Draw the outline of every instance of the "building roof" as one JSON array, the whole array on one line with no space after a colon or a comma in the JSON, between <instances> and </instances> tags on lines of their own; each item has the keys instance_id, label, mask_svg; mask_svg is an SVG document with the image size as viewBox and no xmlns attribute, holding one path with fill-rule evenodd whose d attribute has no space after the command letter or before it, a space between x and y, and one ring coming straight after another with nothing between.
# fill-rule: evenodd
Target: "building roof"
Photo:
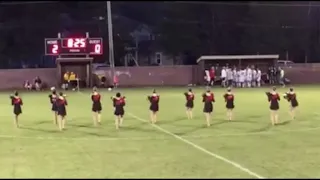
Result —
<instances>
[{"instance_id":1,"label":"building roof","mask_svg":"<svg viewBox=\"0 0 320 180\"><path fill-rule=\"evenodd\" d=\"M252 59L268 59L272 60L280 58L279 57L279 55L204 55L206 56L202 56L197 59L197 63L198 63L203 60L229 60Z\"/></svg>"}]
</instances>

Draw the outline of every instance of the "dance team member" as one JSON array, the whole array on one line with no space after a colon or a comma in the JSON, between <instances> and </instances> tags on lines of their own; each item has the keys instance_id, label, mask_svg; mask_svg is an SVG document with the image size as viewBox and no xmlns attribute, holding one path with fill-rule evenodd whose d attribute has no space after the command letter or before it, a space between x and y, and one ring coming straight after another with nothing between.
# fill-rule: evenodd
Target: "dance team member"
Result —
<instances>
[{"instance_id":1,"label":"dance team member","mask_svg":"<svg viewBox=\"0 0 320 180\"><path fill-rule=\"evenodd\" d=\"M57 106L56 101L58 97L56 91L54 87L52 87L51 90L52 91L50 95L49 96L50 102L52 106L51 109L54 115L54 124L55 124L59 123L57 122L58 120L56 119L58 119L57 115L58 117L57 112Z\"/></svg>"},{"instance_id":2,"label":"dance team member","mask_svg":"<svg viewBox=\"0 0 320 180\"><path fill-rule=\"evenodd\" d=\"M296 97L296 93L294 91L292 87L291 89L290 87L289 92L287 92L284 96L285 100L286 98L290 104L290 114L292 119L295 119L295 114L296 108L297 108L299 104Z\"/></svg>"},{"instance_id":3,"label":"dance team member","mask_svg":"<svg viewBox=\"0 0 320 180\"><path fill-rule=\"evenodd\" d=\"M93 90L91 97L92 102L92 106L93 118L94 126L95 126L98 124L96 123L101 124L101 113L102 109L101 100L101 96L96 87L94 87Z\"/></svg>"},{"instance_id":4,"label":"dance team member","mask_svg":"<svg viewBox=\"0 0 320 180\"><path fill-rule=\"evenodd\" d=\"M10 96L11 100L11 103L13 107L14 119L14 123L17 128L19 128L19 124L18 119L19 115L22 114L22 110L21 106L23 105L23 101L22 100L19 96L19 94L16 90L13 95Z\"/></svg>"},{"instance_id":5,"label":"dance team member","mask_svg":"<svg viewBox=\"0 0 320 180\"><path fill-rule=\"evenodd\" d=\"M65 95L61 92L60 91L59 96L56 101L57 107L58 123L60 132L61 131L65 129L66 118L65 120L67 114L66 107L68 104L66 99L66 95Z\"/></svg>"},{"instance_id":6,"label":"dance team member","mask_svg":"<svg viewBox=\"0 0 320 180\"><path fill-rule=\"evenodd\" d=\"M227 90L227 93L224 94L224 98L226 103L227 113L227 117L229 121L231 121L233 117L233 110L235 106L234 105L234 95L231 91L231 90L230 86Z\"/></svg>"},{"instance_id":7,"label":"dance team member","mask_svg":"<svg viewBox=\"0 0 320 180\"><path fill-rule=\"evenodd\" d=\"M148 96L148 99L150 103L150 107L149 110L150 108L151 123L156 123L157 121L157 113L159 110L159 103L160 97L156 92L156 90L153 90L153 94L150 96Z\"/></svg>"},{"instance_id":8,"label":"dance team member","mask_svg":"<svg viewBox=\"0 0 320 180\"><path fill-rule=\"evenodd\" d=\"M271 121L272 125L275 125L279 123L278 115L279 105L280 97L278 93L276 91L276 87L273 87L271 91L272 92L266 92L268 99L268 100L270 103L270 107L269 107L271 111L270 116Z\"/></svg>"},{"instance_id":9,"label":"dance team member","mask_svg":"<svg viewBox=\"0 0 320 180\"><path fill-rule=\"evenodd\" d=\"M186 112L188 119L192 119L193 118L193 114L192 112L194 105L194 100L195 96L194 93L193 93L191 88L187 91L189 92L185 92L184 94L186 98Z\"/></svg>"},{"instance_id":10,"label":"dance team member","mask_svg":"<svg viewBox=\"0 0 320 180\"><path fill-rule=\"evenodd\" d=\"M113 101L114 111L115 119L115 123L116 129L120 129L118 128L121 127L123 123L123 117L125 113L124 109L125 103L126 105L125 98L125 97L120 95L122 94L118 92L117 94L116 92L116 96L111 98Z\"/></svg>"},{"instance_id":11,"label":"dance team member","mask_svg":"<svg viewBox=\"0 0 320 180\"><path fill-rule=\"evenodd\" d=\"M204 112L207 124L207 128L208 127L212 124L210 124L212 112L213 110L213 102L215 102L214 95L212 91L208 90L204 93L203 92L202 98L203 96L204 107L203 112Z\"/></svg>"}]
</instances>

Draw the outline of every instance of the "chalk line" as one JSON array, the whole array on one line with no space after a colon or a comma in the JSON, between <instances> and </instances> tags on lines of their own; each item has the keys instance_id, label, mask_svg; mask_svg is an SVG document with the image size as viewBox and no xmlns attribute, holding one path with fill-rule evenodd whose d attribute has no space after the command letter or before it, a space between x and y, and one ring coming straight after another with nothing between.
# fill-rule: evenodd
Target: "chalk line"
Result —
<instances>
[{"instance_id":1,"label":"chalk line","mask_svg":"<svg viewBox=\"0 0 320 180\"><path fill-rule=\"evenodd\" d=\"M171 132L166 130L159 126L154 124L151 124L152 126L160 131L173 137L195 148L215 158L223 161L239 169L244 172L248 173L250 175L259 179L264 179L264 177L252 171L237 163L219 155L215 153L211 152L200 146L186 139ZM133 113L128 113L130 116L140 121L148 123L148 121L132 114Z\"/></svg>"}]
</instances>

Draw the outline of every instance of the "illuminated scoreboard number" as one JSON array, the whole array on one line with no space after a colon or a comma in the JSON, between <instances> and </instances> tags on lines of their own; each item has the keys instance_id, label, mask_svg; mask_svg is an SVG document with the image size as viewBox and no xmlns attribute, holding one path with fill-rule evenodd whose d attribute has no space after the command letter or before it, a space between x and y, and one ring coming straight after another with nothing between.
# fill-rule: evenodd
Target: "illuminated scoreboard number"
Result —
<instances>
[{"instance_id":1,"label":"illuminated scoreboard number","mask_svg":"<svg viewBox=\"0 0 320 180\"><path fill-rule=\"evenodd\" d=\"M88 41L88 50L89 54L94 55L102 55L103 53L103 39L101 38L89 38Z\"/></svg>"},{"instance_id":2,"label":"illuminated scoreboard number","mask_svg":"<svg viewBox=\"0 0 320 180\"><path fill-rule=\"evenodd\" d=\"M45 54L48 55L59 55L60 53L60 43L58 39L54 38L50 39L45 39Z\"/></svg>"},{"instance_id":3,"label":"illuminated scoreboard number","mask_svg":"<svg viewBox=\"0 0 320 180\"><path fill-rule=\"evenodd\" d=\"M102 55L103 53L103 39L101 38L64 38L60 39L56 38L51 38L53 39L45 39L45 54L48 55L89 55L87 54L94 55Z\"/></svg>"}]
</instances>

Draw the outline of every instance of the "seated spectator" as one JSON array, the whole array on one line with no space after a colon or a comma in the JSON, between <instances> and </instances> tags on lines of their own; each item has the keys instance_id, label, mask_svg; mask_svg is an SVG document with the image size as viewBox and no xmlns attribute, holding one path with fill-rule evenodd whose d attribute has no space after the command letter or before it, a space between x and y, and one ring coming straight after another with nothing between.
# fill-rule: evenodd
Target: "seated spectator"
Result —
<instances>
[{"instance_id":1,"label":"seated spectator","mask_svg":"<svg viewBox=\"0 0 320 180\"><path fill-rule=\"evenodd\" d=\"M35 89L38 91L42 89L42 82L39 76L37 76L34 81Z\"/></svg>"},{"instance_id":2,"label":"seated spectator","mask_svg":"<svg viewBox=\"0 0 320 180\"><path fill-rule=\"evenodd\" d=\"M32 85L27 79L24 83L24 88L27 90L32 90Z\"/></svg>"}]
</instances>

